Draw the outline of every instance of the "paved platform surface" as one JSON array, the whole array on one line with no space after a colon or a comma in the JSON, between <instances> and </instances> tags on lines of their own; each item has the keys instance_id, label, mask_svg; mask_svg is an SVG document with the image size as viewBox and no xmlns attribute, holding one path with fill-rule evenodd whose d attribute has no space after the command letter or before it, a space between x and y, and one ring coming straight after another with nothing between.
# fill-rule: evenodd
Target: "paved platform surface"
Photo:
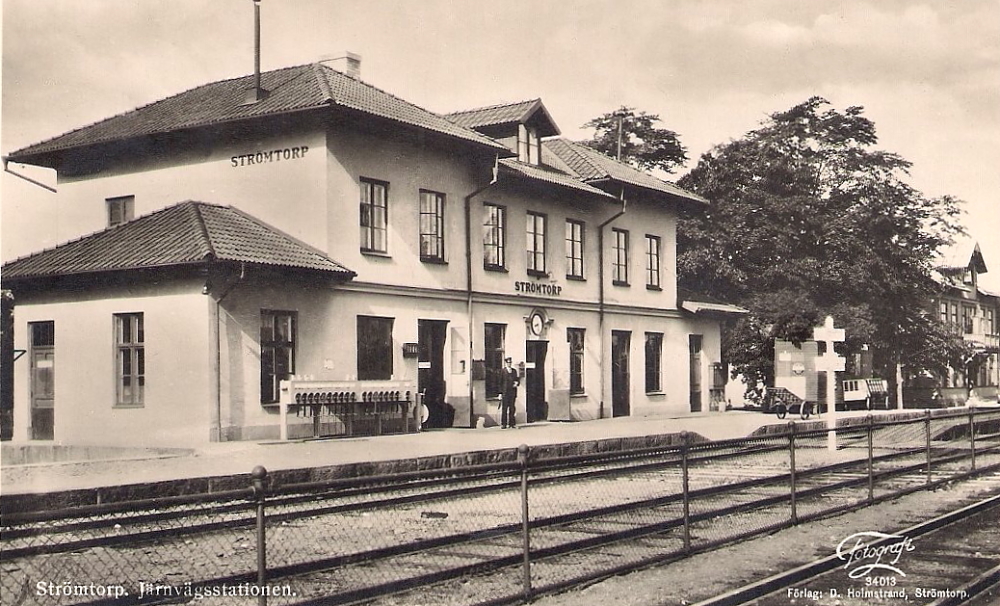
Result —
<instances>
[{"instance_id":1,"label":"paved platform surface","mask_svg":"<svg viewBox=\"0 0 1000 606\"><path fill-rule=\"evenodd\" d=\"M415 434L373 437L281 442L232 442L206 445L187 455L139 459L103 460L24 465L0 465L0 491L7 494L47 492L248 473L255 465L264 465L269 471L333 466L370 461L385 461L511 448L523 443L529 446L591 441L611 438L693 432L711 440L746 437L764 425L786 425L792 418L780 420L773 415L747 411L727 411L689 414L681 417L629 417L569 423L547 422L524 425L510 431L498 428L426 430ZM838 418L867 415L867 411L838 412ZM876 416L900 411L873 411ZM825 414L810 421L827 419Z\"/></svg>"}]
</instances>

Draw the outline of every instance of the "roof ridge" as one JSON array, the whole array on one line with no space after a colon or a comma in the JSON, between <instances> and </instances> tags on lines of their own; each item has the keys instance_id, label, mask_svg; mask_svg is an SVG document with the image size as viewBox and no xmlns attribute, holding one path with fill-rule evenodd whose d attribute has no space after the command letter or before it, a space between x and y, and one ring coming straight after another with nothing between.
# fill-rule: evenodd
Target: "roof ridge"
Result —
<instances>
[{"instance_id":1,"label":"roof ridge","mask_svg":"<svg viewBox=\"0 0 1000 606\"><path fill-rule=\"evenodd\" d=\"M325 103L334 103L333 93L325 74L322 69L323 65L319 62L314 62L312 65L313 72L317 79L319 85L325 97Z\"/></svg>"},{"instance_id":2,"label":"roof ridge","mask_svg":"<svg viewBox=\"0 0 1000 606\"><path fill-rule=\"evenodd\" d=\"M593 161L585 152L591 152L600 153L580 143L575 142L563 137L558 137L552 140L560 141L565 144L580 157L581 161L591 167L595 172L603 174L606 178L610 178L610 172L603 167Z\"/></svg>"},{"instance_id":3,"label":"roof ridge","mask_svg":"<svg viewBox=\"0 0 1000 606\"><path fill-rule=\"evenodd\" d=\"M456 111L446 113L444 116L452 116L489 110L505 107L535 103L541 101L541 97L536 97L536 98L524 100L516 102L504 103L499 103L492 105Z\"/></svg>"},{"instance_id":4,"label":"roof ridge","mask_svg":"<svg viewBox=\"0 0 1000 606\"><path fill-rule=\"evenodd\" d=\"M207 258L211 257L213 260L217 258L216 250L204 218L202 214L202 208L203 204L189 200L189 203L195 216L196 224L204 239L206 248L208 249L203 258ZM181 204L186 204L182 202Z\"/></svg>"},{"instance_id":5,"label":"roof ridge","mask_svg":"<svg viewBox=\"0 0 1000 606\"><path fill-rule=\"evenodd\" d=\"M400 102L445 120L444 116L436 112L434 112L385 90L358 78L354 78L340 71L326 65L319 63L321 67L359 84L386 95ZM461 127L480 136L484 136L474 130ZM339 104L334 101L335 104Z\"/></svg>"}]
</instances>

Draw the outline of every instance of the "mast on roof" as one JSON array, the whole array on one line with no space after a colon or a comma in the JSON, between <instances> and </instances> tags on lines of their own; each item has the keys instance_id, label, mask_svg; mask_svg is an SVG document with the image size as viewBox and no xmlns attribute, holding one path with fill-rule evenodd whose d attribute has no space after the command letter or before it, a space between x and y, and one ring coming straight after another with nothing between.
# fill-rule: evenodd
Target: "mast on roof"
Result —
<instances>
[{"instance_id":1,"label":"mast on roof","mask_svg":"<svg viewBox=\"0 0 1000 606\"><path fill-rule=\"evenodd\" d=\"M252 0L254 7L254 80L253 89L249 91L244 104L249 104L256 103L266 98L269 93L262 87L261 80L261 49L260 32L261 28L260 21L260 0Z\"/></svg>"}]
</instances>

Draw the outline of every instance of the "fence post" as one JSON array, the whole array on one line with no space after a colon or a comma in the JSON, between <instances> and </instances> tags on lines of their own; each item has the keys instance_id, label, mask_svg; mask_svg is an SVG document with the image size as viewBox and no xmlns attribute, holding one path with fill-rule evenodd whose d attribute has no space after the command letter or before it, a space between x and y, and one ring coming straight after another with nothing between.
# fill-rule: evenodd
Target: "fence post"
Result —
<instances>
[{"instance_id":1,"label":"fence post","mask_svg":"<svg viewBox=\"0 0 1000 606\"><path fill-rule=\"evenodd\" d=\"M529 447L525 444L520 444L517 450L519 463L521 467L521 502L523 546L523 596L525 601L530 600L531 594L530 549L530 526L528 492L528 473Z\"/></svg>"},{"instance_id":2,"label":"fence post","mask_svg":"<svg viewBox=\"0 0 1000 606\"><path fill-rule=\"evenodd\" d=\"M792 524L798 524L796 492L796 464L795 455L796 425L793 421L788 421L789 452L790 486L790 500L791 520Z\"/></svg>"},{"instance_id":3,"label":"fence post","mask_svg":"<svg viewBox=\"0 0 1000 606\"><path fill-rule=\"evenodd\" d=\"M926 450L926 484L930 485L932 481L932 463L931 440L931 412L928 408L925 412L925 418L924 422L925 428Z\"/></svg>"},{"instance_id":4,"label":"fence post","mask_svg":"<svg viewBox=\"0 0 1000 606\"><path fill-rule=\"evenodd\" d=\"M686 431L681 431L681 451L682 491L683 523L683 546L685 553L689 553L691 548L690 515L689 461L689 446L690 434Z\"/></svg>"},{"instance_id":5,"label":"fence post","mask_svg":"<svg viewBox=\"0 0 1000 606\"><path fill-rule=\"evenodd\" d=\"M976 466L976 455L975 432L975 407L969 407L969 425L970 441L971 463L971 470L975 472Z\"/></svg>"},{"instance_id":6,"label":"fence post","mask_svg":"<svg viewBox=\"0 0 1000 606\"><path fill-rule=\"evenodd\" d=\"M260 591L258 602L258 606L266 606L267 602L266 579L266 556L265 507L266 491L265 482L267 475L267 470L262 466L258 465L251 471L253 494L256 505L256 518L257 584Z\"/></svg>"},{"instance_id":7,"label":"fence post","mask_svg":"<svg viewBox=\"0 0 1000 606\"><path fill-rule=\"evenodd\" d=\"M874 456L873 433L873 417L870 413L866 418L867 434L867 462L868 484L868 503L871 504L874 502L874 476L873 463Z\"/></svg>"}]
</instances>

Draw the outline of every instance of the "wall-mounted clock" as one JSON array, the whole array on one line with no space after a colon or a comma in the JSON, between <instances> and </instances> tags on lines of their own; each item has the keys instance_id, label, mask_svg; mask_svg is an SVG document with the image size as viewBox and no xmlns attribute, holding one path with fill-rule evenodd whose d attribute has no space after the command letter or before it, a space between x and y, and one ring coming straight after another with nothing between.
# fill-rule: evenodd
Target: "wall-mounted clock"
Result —
<instances>
[{"instance_id":1,"label":"wall-mounted clock","mask_svg":"<svg viewBox=\"0 0 1000 606\"><path fill-rule=\"evenodd\" d=\"M545 322L543 317L541 313L536 311L531 314L530 319L530 329L533 335L537 336L541 335L544 328Z\"/></svg>"}]
</instances>

